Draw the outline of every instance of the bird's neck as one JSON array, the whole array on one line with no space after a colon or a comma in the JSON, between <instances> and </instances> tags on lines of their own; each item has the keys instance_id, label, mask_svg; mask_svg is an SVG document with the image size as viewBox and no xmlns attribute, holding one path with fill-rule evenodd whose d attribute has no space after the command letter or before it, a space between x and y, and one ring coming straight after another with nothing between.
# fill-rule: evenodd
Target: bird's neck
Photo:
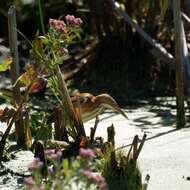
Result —
<instances>
[{"instance_id":1,"label":"bird's neck","mask_svg":"<svg viewBox=\"0 0 190 190\"><path fill-rule=\"evenodd\" d=\"M106 109L104 107L100 106L98 107L93 109L89 112L85 112L81 113L83 122L86 122L94 118L102 113L104 113L102 112Z\"/></svg>"}]
</instances>

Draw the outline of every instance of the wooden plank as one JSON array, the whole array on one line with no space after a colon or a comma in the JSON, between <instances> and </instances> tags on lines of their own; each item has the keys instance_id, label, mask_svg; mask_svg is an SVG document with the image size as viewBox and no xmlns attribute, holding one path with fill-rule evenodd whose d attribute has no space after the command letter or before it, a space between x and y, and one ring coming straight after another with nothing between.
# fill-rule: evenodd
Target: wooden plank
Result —
<instances>
[{"instance_id":1,"label":"wooden plank","mask_svg":"<svg viewBox=\"0 0 190 190\"><path fill-rule=\"evenodd\" d=\"M173 0L173 13L174 23L175 49L176 76L176 96L177 114L177 128L181 128L185 126L185 119L184 100L184 93L183 74L183 56L182 35L182 22L180 8L180 1L178 0Z\"/></svg>"},{"instance_id":2,"label":"wooden plank","mask_svg":"<svg viewBox=\"0 0 190 190\"><path fill-rule=\"evenodd\" d=\"M184 88L185 94L186 96L190 96L190 67L189 54L187 44L185 33L184 26L183 22L181 22L181 35L182 51L182 61L183 67L184 83Z\"/></svg>"},{"instance_id":3,"label":"wooden plank","mask_svg":"<svg viewBox=\"0 0 190 190\"><path fill-rule=\"evenodd\" d=\"M16 11L14 6L11 6L8 12L8 20L9 36L9 40L10 52L13 59L13 64L11 64L10 75L11 75L12 85L14 85L16 81L19 76L20 71L19 62L18 51L17 40L17 36L16 27L17 29L16 22ZM14 86L13 88L14 104L18 104L20 101L20 90L18 86Z\"/></svg>"},{"instance_id":4,"label":"wooden plank","mask_svg":"<svg viewBox=\"0 0 190 190\"><path fill-rule=\"evenodd\" d=\"M9 38L9 43L11 55L13 59L13 64L12 62L10 72L13 88L13 102L15 106L20 104L21 100L21 95L19 85L20 84L14 85L18 78L20 73L19 61L18 50L18 46L17 33L16 28L17 30L16 19L16 8L13 6L12 5L9 9L8 14L8 20ZM25 144L24 123L22 118L19 119L19 120L15 122L16 136L16 140L18 145L22 146L26 145Z\"/></svg>"}]
</instances>

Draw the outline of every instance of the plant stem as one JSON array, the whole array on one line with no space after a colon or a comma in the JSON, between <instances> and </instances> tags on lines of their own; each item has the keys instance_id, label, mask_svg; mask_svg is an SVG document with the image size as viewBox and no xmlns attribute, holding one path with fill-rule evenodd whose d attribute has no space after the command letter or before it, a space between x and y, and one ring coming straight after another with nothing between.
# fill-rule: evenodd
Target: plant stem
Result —
<instances>
[{"instance_id":1,"label":"plant stem","mask_svg":"<svg viewBox=\"0 0 190 190\"><path fill-rule=\"evenodd\" d=\"M1 161L3 157L4 147L5 149L6 140L12 127L12 126L16 120L19 115L24 103L26 102L28 94L30 90L32 84L30 85L29 85L26 91L22 100L19 104L18 108L17 109L13 115L11 120L8 125L6 130L1 139L0 144L0 161Z\"/></svg>"},{"instance_id":2,"label":"plant stem","mask_svg":"<svg viewBox=\"0 0 190 190\"><path fill-rule=\"evenodd\" d=\"M62 104L63 104L65 108L64 109L64 110L68 116L69 123L70 125L70 129L72 130L72 134L76 139L77 137L77 133L74 126L74 118L75 120L74 110L69 94L67 89L66 84L64 80L63 75L60 70L59 65L56 65L56 75L58 79L58 83L60 88L60 92Z\"/></svg>"},{"instance_id":3,"label":"plant stem","mask_svg":"<svg viewBox=\"0 0 190 190\"><path fill-rule=\"evenodd\" d=\"M41 4L41 0L38 0L39 14L40 18L40 22L43 35L45 35L45 28L43 18L43 13Z\"/></svg>"},{"instance_id":4,"label":"plant stem","mask_svg":"<svg viewBox=\"0 0 190 190\"><path fill-rule=\"evenodd\" d=\"M95 123L93 128L91 128L90 139L91 144L94 140L95 133L99 122L99 118L97 115L96 118Z\"/></svg>"}]
</instances>

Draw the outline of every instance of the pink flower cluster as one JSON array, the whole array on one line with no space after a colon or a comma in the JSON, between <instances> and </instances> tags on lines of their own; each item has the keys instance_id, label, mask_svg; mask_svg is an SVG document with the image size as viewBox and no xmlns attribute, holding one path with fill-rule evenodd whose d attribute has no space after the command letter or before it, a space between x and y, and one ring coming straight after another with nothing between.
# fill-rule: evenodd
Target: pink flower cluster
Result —
<instances>
[{"instance_id":1,"label":"pink flower cluster","mask_svg":"<svg viewBox=\"0 0 190 190\"><path fill-rule=\"evenodd\" d=\"M84 172L83 170L83 175L87 177L88 179L92 181L96 184L97 184L100 190L108 190L108 187L104 177L98 173L95 173L90 170L85 170Z\"/></svg>"},{"instance_id":2,"label":"pink flower cluster","mask_svg":"<svg viewBox=\"0 0 190 190\"><path fill-rule=\"evenodd\" d=\"M45 154L49 159L54 160L60 160L62 156L62 152L61 151L57 151L53 149L48 149L50 150L46 150L45 153Z\"/></svg>"},{"instance_id":3,"label":"pink flower cluster","mask_svg":"<svg viewBox=\"0 0 190 190\"><path fill-rule=\"evenodd\" d=\"M50 27L58 31L66 33L67 31L67 27L64 21L63 20L53 19L49 19L49 23ZM81 27L79 26L83 23L81 19L82 18L75 18L75 16L71 15L67 15L66 17L65 15L65 20L67 24L73 27Z\"/></svg>"},{"instance_id":4,"label":"pink flower cluster","mask_svg":"<svg viewBox=\"0 0 190 190\"><path fill-rule=\"evenodd\" d=\"M66 25L64 21L55 19L49 19L49 23L50 27L58 31L62 32L66 32Z\"/></svg>"},{"instance_id":5,"label":"pink flower cluster","mask_svg":"<svg viewBox=\"0 0 190 190\"><path fill-rule=\"evenodd\" d=\"M33 177L27 177L29 178L25 178L24 181L25 184L29 189L34 190L45 190L45 186L43 185L42 185L39 187L37 186Z\"/></svg>"},{"instance_id":6,"label":"pink flower cluster","mask_svg":"<svg viewBox=\"0 0 190 190\"><path fill-rule=\"evenodd\" d=\"M28 165L28 170L31 171L31 172L41 168L43 166L43 162L41 162L39 158L34 158L33 162Z\"/></svg>"},{"instance_id":7,"label":"pink flower cluster","mask_svg":"<svg viewBox=\"0 0 190 190\"><path fill-rule=\"evenodd\" d=\"M66 14L65 19L68 25L70 25L76 27L81 27L79 26L83 23L81 19L82 18L75 18L75 16L71 15L67 15Z\"/></svg>"},{"instance_id":8,"label":"pink flower cluster","mask_svg":"<svg viewBox=\"0 0 190 190\"><path fill-rule=\"evenodd\" d=\"M88 149L80 148L80 150L79 155L83 158L91 158L95 157L95 153L94 150L87 148Z\"/></svg>"}]
</instances>

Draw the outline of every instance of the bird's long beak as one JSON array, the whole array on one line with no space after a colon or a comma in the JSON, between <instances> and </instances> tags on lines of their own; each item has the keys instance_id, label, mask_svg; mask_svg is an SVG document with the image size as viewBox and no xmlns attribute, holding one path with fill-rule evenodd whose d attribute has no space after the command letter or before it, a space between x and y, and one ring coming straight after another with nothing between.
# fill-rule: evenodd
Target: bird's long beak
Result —
<instances>
[{"instance_id":1,"label":"bird's long beak","mask_svg":"<svg viewBox=\"0 0 190 190\"><path fill-rule=\"evenodd\" d=\"M112 109L113 110L117 112L122 115L125 119L129 119L127 115L122 110L117 103L110 95L106 94L103 94L96 96L97 101L98 101L106 108Z\"/></svg>"},{"instance_id":2,"label":"bird's long beak","mask_svg":"<svg viewBox=\"0 0 190 190\"><path fill-rule=\"evenodd\" d=\"M111 104L107 105L109 104L104 104L104 106L110 109L112 109L112 110L117 112L122 115L125 119L129 120L129 119L125 112L116 104L109 105Z\"/></svg>"},{"instance_id":3,"label":"bird's long beak","mask_svg":"<svg viewBox=\"0 0 190 190\"><path fill-rule=\"evenodd\" d=\"M122 115L125 119L129 120L128 116L126 114L120 107L116 107L115 110L116 111Z\"/></svg>"}]
</instances>

